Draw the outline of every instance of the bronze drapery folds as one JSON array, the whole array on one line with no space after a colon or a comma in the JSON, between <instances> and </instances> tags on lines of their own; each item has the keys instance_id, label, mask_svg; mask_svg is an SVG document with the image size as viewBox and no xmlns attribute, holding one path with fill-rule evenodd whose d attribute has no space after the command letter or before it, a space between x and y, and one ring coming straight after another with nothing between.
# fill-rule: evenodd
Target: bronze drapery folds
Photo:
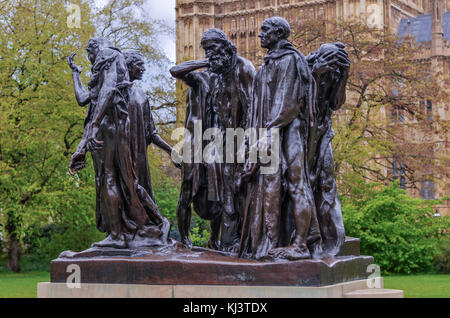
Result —
<instances>
[{"instance_id":1,"label":"bronze drapery folds","mask_svg":"<svg viewBox=\"0 0 450 318\"><path fill-rule=\"evenodd\" d=\"M160 214L154 199L147 158L147 147L152 142L170 154L173 149L160 138L156 132L148 102L143 91L133 86L133 81L142 77L143 61L137 53L129 52L125 55L118 49L113 47L107 39L99 37L90 40L87 47L88 56L92 64L92 75L87 90L83 87L80 77L81 68L75 65L73 59L74 53L69 59L69 64L72 70L77 101L81 106L89 104L83 137L69 165L69 170L71 174L84 168L86 151L91 151L95 171L96 191L96 207L97 229L108 234L105 240L93 244L94 247L127 248L159 246L167 244L171 223Z\"/></svg>"},{"instance_id":2,"label":"bronze drapery folds","mask_svg":"<svg viewBox=\"0 0 450 318\"><path fill-rule=\"evenodd\" d=\"M209 29L203 35L201 43L207 59L202 61L188 61L176 66L171 69L171 74L176 78L182 80L190 87L187 100L187 112L185 128L193 136L196 123L202 125L201 152L204 148L203 135L207 129L215 128L217 132L223 136L230 127L234 129L246 126L248 107L250 100L252 83L255 72L253 65L247 60L237 55L237 50L233 43L229 41L223 31L216 29ZM211 163L206 162L194 163L194 153L189 163L184 162L182 169L182 184L180 198L177 212L179 229L183 243L188 247L192 247L189 236L190 214L190 203L194 202L194 209L202 218L211 220L211 237L207 247L236 253L239 247L241 214L244 196L240 190L240 177L242 173L243 165L236 162L228 163L223 160L226 147L226 140L215 152L219 159ZM195 149L194 138L184 142L192 143L192 149ZM233 150L235 159L237 150L235 146ZM206 67L206 71L196 71Z\"/></svg>"},{"instance_id":3,"label":"bronze drapery folds","mask_svg":"<svg viewBox=\"0 0 450 318\"><path fill-rule=\"evenodd\" d=\"M267 50L267 54L254 82L251 112L251 125L256 128L279 129L280 164L277 173L270 175L264 175L258 172L258 165L247 165L246 177L253 177L249 182L249 191L251 199L246 209L241 242L240 255L260 259L280 259L295 260L313 257L318 259L324 255L334 256L338 254L345 238L344 228L334 175L331 142L334 135L331 125L331 114L345 102L345 89L350 61L342 43L326 44L306 58L287 41L290 33L290 27L287 21L280 17L273 17L264 21L261 27L261 46Z\"/></svg>"}]
</instances>

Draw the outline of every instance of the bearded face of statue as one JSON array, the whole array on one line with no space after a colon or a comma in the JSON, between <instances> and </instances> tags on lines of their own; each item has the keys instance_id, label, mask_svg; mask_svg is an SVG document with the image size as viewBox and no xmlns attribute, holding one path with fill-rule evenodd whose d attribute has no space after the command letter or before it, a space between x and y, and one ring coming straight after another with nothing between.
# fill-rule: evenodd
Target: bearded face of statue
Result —
<instances>
[{"instance_id":1,"label":"bearded face of statue","mask_svg":"<svg viewBox=\"0 0 450 318\"><path fill-rule=\"evenodd\" d=\"M232 55L227 51L226 46L222 41L208 40L202 43L206 58L209 60L209 71L219 74L224 72L230 69L232 62Z\"/></svg>"}]
</instances>

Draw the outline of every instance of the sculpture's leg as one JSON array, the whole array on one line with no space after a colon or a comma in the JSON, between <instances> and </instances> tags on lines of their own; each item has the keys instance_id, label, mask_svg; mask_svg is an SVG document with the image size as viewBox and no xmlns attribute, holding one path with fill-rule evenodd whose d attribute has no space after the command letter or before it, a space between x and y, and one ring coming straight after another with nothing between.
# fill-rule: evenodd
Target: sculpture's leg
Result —
<instances>
[{"instance_id":1,"label":"sculpture's leg","mask_svg":"<svg viewBox=\"0 0 450 318\"><path fill-rule=\"evenodd\" d=\"M296 119L284 133L283 148L288 166L286 173L286 179L288 186L288 194L292 201L293 209L293 214L296 231L295 237L289 247L283 247L269 251L274 257L294 260L299 259L312 258L307 245L307 239L310 228L312 212L312 190L306 178L305 168L304 137L301 132L301 125L300 120Z\"/></svg>"},{"instance_id":2,"label":"sculpture's leg","mask_svg":"<svg viewBox=\"0 0 450 318\"><path fill-rule=\"evenodd\" d=\"M211 236L208 242L208 248L216 250L219 250L220 245L219 238L220 231L222 220L222 218L220 214L218 214L217 217L210 221L211 231Z\"/></svg>"},{"instance_id":3,"label":"sculpture's leg","mask_svg":"<svg viewBox=\"0 0 450 318\"><path fill-rule=\"evenodd\" d=\"M101 190L101 198L105 208L109 227L108 236L105 240L93 244L93 246L98 247L126 248L127 246L124 235L121 221L122 221L121 211L122 205L122 201L117 179L116 171L114 164L115 151L114 147L105 142L103 149L98 151L103 152L101 156L98 156L103 163L104 183Z\"/></svg>"},{"instance_id":4,"label":"sculpture's leg","mask_svg":"<svg viewBox=\"0 0 450 318\"><path fill-rule=\"evenodd\" d=\"M222 217L221 245L224 250L231 252L237 252L239 248L240 235L239 234L239 214L236 212L234 199L235 195L234 190L234 177L233 173L234 169L232 165L228 164L225 164L224 169L224 180L223 187L224 185L223 198L224 201L222 205L223 210Z\"/></svg>"},{"instance_id":5,"label":"sculpture's leg","mask_svg":"<svg viewBox=\"0 0 450 318\"><path fill-rule=\"evenodd\" d=\"M204 187L200 187L193 199L194 210L202 219L206 220L210 220L211 230L211 235L208 244L209 248L218 250L220 247L220 243L219 238L222 220L222 205L220 202L210 201L208 199L208 188Z\"/></svg>"},{"instance_id":6,"label":"sculpture's leg","mask_svg":"<svg viewBox=\"0 0 450 318\"><path fill-rule=\"evenodd\" d=\"M182 183L178 205L177 210L177 214L178 228L180 233L181 241L187 248L192 249L192 244L189 232L190 228L191 216L192 189L192 184L190 180L186 180L182 182Z\"/></svg>"},{"instance_id":7,"label":"sculpture's leg","mask_svg":"<svg viewBox=\"0 0 450 318\"><path fill-rule=\"evenodd\" d=\"M339 253L340 249L344 242L345 238L345 233L340 202L338 196L335 178L334 175L334 162L331 141L325 151L323 168L320 172L320 177L317 190L315 194L317 205L317 216L320 222L320 228L323 238L324 251L330 255L335 255Z\"/></svg>"}]
</instances>

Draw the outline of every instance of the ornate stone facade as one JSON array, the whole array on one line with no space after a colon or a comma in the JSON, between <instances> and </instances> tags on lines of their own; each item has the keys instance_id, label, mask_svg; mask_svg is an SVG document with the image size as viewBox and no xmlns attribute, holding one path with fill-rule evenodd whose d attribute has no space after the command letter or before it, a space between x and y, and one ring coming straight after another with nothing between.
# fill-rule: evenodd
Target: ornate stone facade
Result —
<instances>
[{"instance_id":1,"label":"ornate stone facade","mask_svg":"<svg viewBox=\"0 0 450 318\"><path fill-rule=\"evenodd\" d=\"M311 18L323 18L330 20L355 16L366 16L369 24L380 26L388 25L396 31L401 19L407 17L413 17L423 13L429 0L244 0L177 0L176 4L177 32L177 63L188 58L199 59L203 57L203 52L200 47L200 39L204 30L214 27L223 29L238 47L240 55L249 58L253 63L256 59L256 54L259 43L258 38L259 27L266 18L275 15L283 16L291 23L295 23L298 19Z\"/></svg>"},{"instance_id":2,"label":"ornate stone facade","mask_svg":"<svg viewBox=\"0 0 450 318\"><path fill-rule=\"evenodd\" d=\"M439 78L441 82L450 80L450 0L430 0L425 7L426 13L412 18L408 17L402 18L399 23L398 30L398 36L413 36L421 48L419 58L431 69L431 73ZM405 125L402 129L409 142L430 150L430 157L434 160L441 160L444 164L447 163L447 171L436 171L432 166L426 165L415 173L419 179L418 189L409 191L414 195L425 200L450 196L450 180L448 180L450 151L449 143L450 133L433 128L433 133L418 124L409 121L405 115ZM434 122L438 119L443 122L444 126L448 127L450 116L448 101L437 104L429 100L421 103L423 113L427 114L427 119L432 127L436 126ZM437 214L444 215L450 215L450 199L435 208Z\"/></svg>"}]
</instances>

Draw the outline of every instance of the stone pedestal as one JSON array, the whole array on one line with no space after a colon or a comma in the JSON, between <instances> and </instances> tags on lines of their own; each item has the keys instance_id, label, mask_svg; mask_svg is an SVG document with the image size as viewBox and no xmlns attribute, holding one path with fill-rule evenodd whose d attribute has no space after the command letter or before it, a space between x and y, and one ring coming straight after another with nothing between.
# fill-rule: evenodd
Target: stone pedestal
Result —
<instances>
[{"instance_id":1,"label":"stone pedestal","mask_svg":"<svg viewBox=\"0 0 450 318\"><path fill-rule=\"evenodd\" d=\"M41 283L38 287L38 297L162 297L167 298L200 297L230 297L235 298L272 297L342 297L360 295L348 293L367 289L368 266L373 263L373 256L359 256L359 239L348 238L339 256L295 261L260 261L238 258L234 255L202 248L186 249L176 242L166 247L136 250L96 248L92 248L79 253L71 252L63 252L59 258L51 262L51 283ZM74 278L78 278L82 288L70 288L66 283L74 283ZM359 294L369 295L370 291Z\"/></svg>"},{"instance_id":2,"label":"stone pedestal","mask_svg":"<svg viewBox=\"0 0 450 318\"><path fill-rule=\"evenodd\" d=\"M166 285L212 285L235 286L311 286L320 287L358 280L367 278L367 267L374 262L372 256L345 255L329 258L300 260L296 261L260 261L245 259L211 250L199 248L188 250L176 243L170 246L145 250L90 249L79 253L65 252L58 259L51 261L51 283L65 283L71 274L70 265L77 265L80 270L81 283L100 284Z\"/></svg>"},{"instance_id":3,"label":"stone pedestal","mask_svg":"<svg viewBox=\"0 0 450 318\"><path fill-rule=\"evenodd\" d=\"M384 291L384 289L376 289L367 290L367 283L366 280L360 280L321 287L254 286L180 285L142 285L120 284L81 284L81 288L68 288L67 284L63 283L38 283L38 298L343 298L352 292L366 289L367 291L363 296L368 297L370 291L373 295L382 294L378 291Z\"/></svg>"}]
</instances>

